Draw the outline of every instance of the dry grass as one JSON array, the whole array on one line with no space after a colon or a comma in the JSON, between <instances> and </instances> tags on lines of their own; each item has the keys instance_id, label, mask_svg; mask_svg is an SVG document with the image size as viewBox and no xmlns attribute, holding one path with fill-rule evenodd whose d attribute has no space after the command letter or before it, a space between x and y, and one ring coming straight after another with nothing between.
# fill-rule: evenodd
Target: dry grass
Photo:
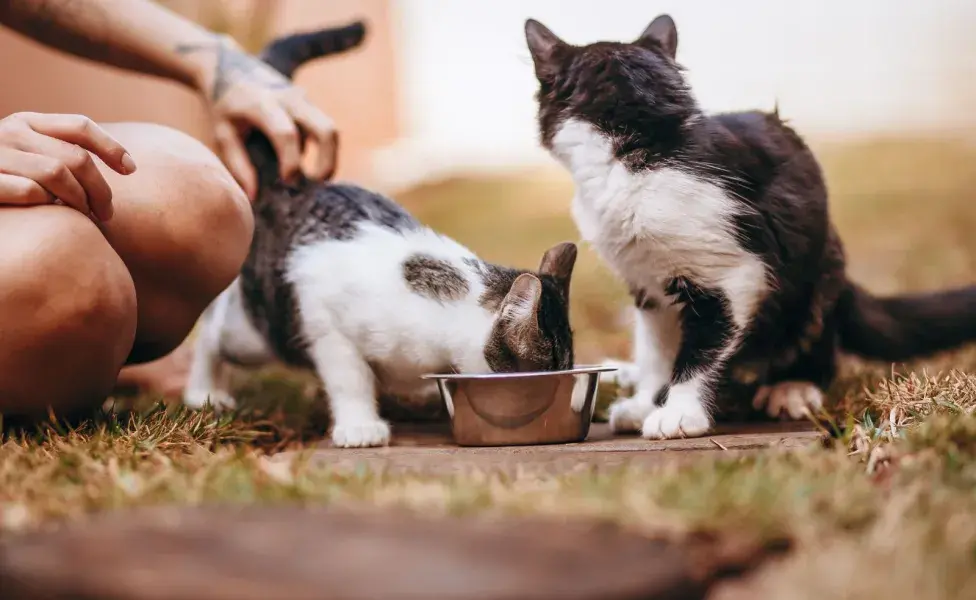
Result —
<instances>
[{"instance_id":1,"label":"dry grass","mask_svg":"<svg viewBox=\"0 0 976 600\"><path fill-rule=\"evenodd\" d=\"M679 465L664 464L648 469L584 470L553 477L480 473L449 477L395 475L368 470L338 472L297 453L293 461L268 461L267 453L284 448L301 449L324 430L323 415L309 408L315 390L308 380L271 373L244 382L249 409L225 418L150 404L130 413L102 416L73 430L53 427L8 437L0 448L0 532L55 523L101 509L163 502L194 504L213 501L338 503L362 506L404 506L427 513L536 513L607 518L643 530L743 529L766 536L789 536L797 542L794 553L748 580L749 590L722 589L726 597L817 598L976 598L976 351L964 350L912 365L886 366L850 362L831 393L832 447L746 457L719 453ZM974 275L976 210L972 210L975 152L962 145L939 141L888 143L834 150L824 148L836 219L850 250L853 274L875 290L917 289L971 281ZM549 244L577 237L566 213L570 192L565 180L450 181L406 194L402 199L422 218L494 260L532 267ZM585 250L573 286L573 318L584 360L627 353L629 336L620 315L627 303L622 287Z\"/></svg>"},{"instance_id":2,"label":"dry grass","mask_svg":"<svg viewBox=\"0 0 976 600\"><path fill-rule=\"evenodd\" d=\"M717 454L679 465L665 463L649 469L584 470L556 477L478 473L446 477L389 474L367 470L338 472L299 453L290 461L269 461L266 452L283 423L257 414L218 421L210 415L156 407L145 413L105 419L73 431L44 430L33 436L9 439L0 449L0 530L11 531L82 517L90 511L159 503L196 504L211 502L258 503L292 502L378 507L403 507L427 514L535 514L608 519L648 533L731 530L796 541L796 553L758 573L753 584L768 592L767 598L969 598L976 588L972 557L976 544L976 456L975 377L955 373L945 387L943 379L906 376L877 391L876 417L860 420L830 448L742 457Z\"/></svg>"}]
</instances>

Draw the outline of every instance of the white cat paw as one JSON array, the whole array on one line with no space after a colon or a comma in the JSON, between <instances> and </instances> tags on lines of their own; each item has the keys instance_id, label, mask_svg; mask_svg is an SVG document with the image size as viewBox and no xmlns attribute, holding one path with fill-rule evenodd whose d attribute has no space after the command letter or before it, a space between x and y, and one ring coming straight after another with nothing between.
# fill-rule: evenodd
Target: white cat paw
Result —
<instances>
[{"instance_id":1,"label":"white cat paw","mask_svg":"<svg viewBox=\"0 0 976 600\"><path fill-rule=\"evenodd\" d=\"M615 385L621 388L627 388L632 389L637 387L640 377L640 371L636 363L622 361L611 359L606 359L600 363L601 366L614 367L617 371L612 371L602 374L601 379L601 383L606 383Z\"/></svg>"},{"instance_id":2,"label":"white cat paw","mask_svg":"<svg viewBox=\"0 0 976 600\"><path fill-rule=\"evenodd\" d=\"M226 392L219 390L185 390L183 397L183 404L188 407L194 409L204 409L208 404L212 406L215 411L219 412L236 409L237 405L236 399Z\"/></svg>"},{"instance_id":3,"label":"white cat paw","mask_svg":"<svg viewBox=\"0 0 976 600\"><path fill-rule=\"evenodd\" d=\"M588 384L588 375L576 376L570 405L572 410L577 413L582 412L587 398ZM591 408L591 413L596 403L595 396Z\"/></svg>"},{"instance_id":4,"label":"white cat paw","mask_svg":"<svg viewBox=\"0 0 976 600\"><path fill-rule=\"evenodd\" d=\"M688 437L699 437L706 434L711 427L710 417L698 403L681 403L669 402L664 406L651 412L643 422L641 429L642 437L649 439L670 439Z\"/></svg>"},{"instance_id":5,"label":"white cat paw","mask_svg":"<svg viewBox=\"0 0 976 600\"><path fill-rule=\"evenodd\" d=\"M389 443L391 436L389 424L382 420L374 420L338 425L334 427L331 436L334 446L347 448L384 446Z\"/></svg>"},{"instance_id":6,"label":"white cat paw","mask_svg":"<svg viewBox=\"0 0 976 600\"><path fill-rule=\"evenodd\" d=\"M804 381L787 381L768 386L762 386L757 392L753 401L753 407L758 410L764 409L769 416L776 418L786 415L795 420L800 420L820 411L823 406L823 393L820 388L812 383Z\"/></svg>"},{"instance_id":7,"label":"white cat paw","mask_svg":"<svg viewBox=\"0 0 976 600\"><path fill-rule=\"evenodd\" d=\"M642 425L654 409L653 403L636 396L635 397L622 399L615 402L609 407L609 424L612 431L616 433L641 431Z\"/></svg>"}]
</instances>

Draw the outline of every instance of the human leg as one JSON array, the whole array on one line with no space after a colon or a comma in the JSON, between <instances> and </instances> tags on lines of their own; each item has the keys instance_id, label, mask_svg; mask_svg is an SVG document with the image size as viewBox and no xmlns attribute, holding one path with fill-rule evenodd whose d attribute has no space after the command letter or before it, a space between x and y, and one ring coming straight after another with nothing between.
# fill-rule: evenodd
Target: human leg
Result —
<instances>
[{"instance_id":1,"label":"human leg","mask_svg":"<svg viewBox=\"0 0 976 600\"><path fill-rule=\"evenodd\" d=\"M202 144L175 130L145 124L117 124L104 127L129 150L139 170L123 178L95 160L113 191L115 218L99 226L68 207L0 208L0 412L11 414L41 413L49 406L59 411L95 405L111 391L122 364L141 363L165 356L184 341L203 309L236 277L249 246L253 220L246 197L215 156Z\"/></svg>"},{"instance_id":2,"label":"human leg","mask_svg":"<svg viewBox=\"0 0 976 600\"><path fill-rule=\"evenodd\" d=\"M248 252L253 226L251 207L243 192L216 156L200 142L176 130L148 124L122 123L105 125L105 129L129 150L139 168L134 174L121 176L99 163L100 169L113 190L115 217L102 227L105 236L129 269L137 291L139 317L136 337L129 363L141 363L164 357L182 343L208 304L235 279Z\"/></svg>"},{"instance_id":3,"label":"human leg","mask_svg":"<svg viewBox=\"0 0 976 600\"><path fill-rule=\"evenodd\" d=\"M42 415L50 405L58 414L98 403L111 391L119 371L130 353L136 331L137 303L135 286L125 266L101 233L87 218L72 209L58 206L42 206L27 208L0 208L0 414Z\"/></svg>"}]
</instances>

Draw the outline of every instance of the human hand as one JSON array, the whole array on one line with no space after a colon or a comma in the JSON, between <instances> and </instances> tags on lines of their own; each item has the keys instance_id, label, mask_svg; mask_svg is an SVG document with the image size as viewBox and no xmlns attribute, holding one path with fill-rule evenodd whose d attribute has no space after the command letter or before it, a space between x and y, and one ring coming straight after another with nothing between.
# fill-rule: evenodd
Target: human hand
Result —
<instances>
[{"instance_id":1,"label":"human hand","mask_svg":"<svg viewBox=\"0 0 976 600\"><path fill-rule=\"evenodd\" d=\"M254 198L257 186L256 175L243 143L243 135L249 127L256 127L268 137L277 155L282 179L288 180L301 169L302 133L316 148L317 152L311 168L304 174L312 179L327 179L333 174L336 162L337 136L333 121L307 100L303 92L273 68L257 58L246 53L229 37L224 36L211 47L188 46L181 49L185 52L206 49L213 51L217 58L211 68L202 70L198 82L213 118L215 138L223 160L250 198Z\"/></svg>"},{"instance_id":2,"label":"human hand","mask_svg":"<svg viewBox=\"0 0 976 600\"><path fill-rule=\"evenodd\" d=\"M38 205L59 202L100 221L108 221L113 216L112 190L98 169L89 152L97 156L110 168L124 176L136 171L136 165L126 149L95 123L85 116L66 114L16 113L0 119L0 205Z\"/></svg>"}]
</instances>

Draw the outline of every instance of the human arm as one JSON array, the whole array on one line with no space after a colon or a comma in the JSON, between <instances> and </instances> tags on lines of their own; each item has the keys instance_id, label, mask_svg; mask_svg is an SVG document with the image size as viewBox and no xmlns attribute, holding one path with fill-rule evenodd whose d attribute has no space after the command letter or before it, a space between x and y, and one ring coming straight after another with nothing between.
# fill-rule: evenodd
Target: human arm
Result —
<instances>
[{"instance_id":1,"label":"human arm","mask_svg":"<svg viewBox=\"0 0 976 600\"><path fill-rule=\"evenodd\" d=\"M241 134L249 127L257 127L270 138L278 155L282 177L287 179L299 171L301 156L299 129L317 146L316 161L307 176L318 179L331 175L335 162L335 131L331 120L308 102L303 93L270 67L244 51L228 37L217 35L149 0L9 0L0 4L0 23L44 44L81 57L125 69L175 80L200 92L213 117L215 138L225 163L251 198L256 192L256 177L243 145Z\"/></svg>"}]
</instances>

